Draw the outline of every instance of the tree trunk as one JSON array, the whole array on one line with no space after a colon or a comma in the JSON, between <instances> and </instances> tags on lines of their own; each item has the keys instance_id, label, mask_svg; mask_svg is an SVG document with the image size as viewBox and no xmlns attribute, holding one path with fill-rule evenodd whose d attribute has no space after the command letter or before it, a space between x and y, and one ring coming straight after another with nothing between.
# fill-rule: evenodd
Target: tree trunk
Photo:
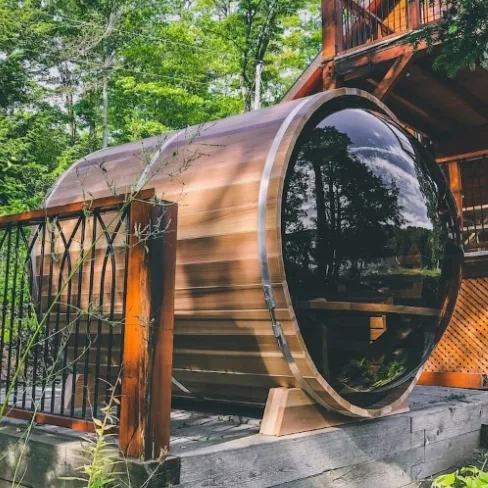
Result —
<instances>
[{"instance_id":1,"label":"tree trunk","mask_svg":"<svg viewBox=\"0 0 488 488\"><path fill-rule=\"evenodd\" d=\"M256 63L255 72L255 81L254 85L255 87L254 100L254 104L253 109L258 111L261 107L261 77L263 69L263 61L259 61Z\"/></svg>"},{"instance_id":2,"label":"tree trunk","mask_svg":"<svg viewBox=\"0 0 488 488\"><path fill-rule=\"evenodd\" d=\"M111 51L110 46L107 46L107 50L105 55L104 64L104 75L102 91L102 128L103 134L102 147L104 148L108 147L109 137L110 133L108 116L109 108L108 87L110 75L109 71L111 67L112 61L112 55Z\"/></svg>"},{"instance_id":3,"label":"tree trunk","mask_svg":"<svg viewBox=\"0 0 488 488\"><path fill-rule=\"evenodd\" d=\"M103 134L102 147L107 149L108 145L109 134L108 117L108 107L109 109L108 100L108 76L105 76L103 81L102 98L102 126Z\"/></svg>"},{"instance_id":4,"label":"tree trunk","mask_svg":"<svg viewBox=\"0 0 488 488\"><path fill-rule=\"evenodd\" d=\"M251 110L251 94L246 80L244 75L242 74L240 75L241 87L241 91L243 99L244 105L244 111L247 112Z\"/></svg>"},{"instance_id":5,"label":"tree trunk","mask_svg":"<svg viewBox=\"0 0 488 488\"><path fill-rule=\"evenodd\" d=\"M325 194L322 181L322 175L320 163L312 163L314 174L317 217L317 233L318 241L316 251L316 257L317 271L320 281L321 292L325 292L326 276L328 273L328 266L327 251L328 253L327 244L328 224L326 216L325 205Z\"/></svg>"}]
</instances>

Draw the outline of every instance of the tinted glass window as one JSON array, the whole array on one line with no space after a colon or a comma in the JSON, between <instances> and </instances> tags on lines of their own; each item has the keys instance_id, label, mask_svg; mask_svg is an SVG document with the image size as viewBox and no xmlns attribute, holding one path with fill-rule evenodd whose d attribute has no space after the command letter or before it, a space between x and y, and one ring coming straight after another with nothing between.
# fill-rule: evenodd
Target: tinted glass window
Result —
<instances>
[{"instance_id":1,"label":"tinted glass window","mask_svg":"<svg viewBox=\"0 0 488 488\"><path fill-rule=\"evenodd\" d=\"M354 403L366 406L380 399L381 395L413 375L432 351L446 301L456 293L460 258L452 199L446 192L445 179L430 156L407 132L384 116L364 109L344 109L333 114L317 118L307 126L299 140L288 171L283 208L283 244L287 279L300 327L310 353L321 373L338 391Z\"/></svg>"}]
</instances>

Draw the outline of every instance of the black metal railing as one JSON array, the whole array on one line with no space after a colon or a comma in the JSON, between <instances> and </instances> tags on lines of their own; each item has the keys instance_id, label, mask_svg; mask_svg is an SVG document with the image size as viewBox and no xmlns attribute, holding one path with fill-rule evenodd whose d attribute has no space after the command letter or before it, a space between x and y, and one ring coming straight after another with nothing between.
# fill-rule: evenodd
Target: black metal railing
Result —
<instances>
[{"instance_id":1,"label":"black metal railing","mask_svg":"<svg viewBox=\"0 0 488 488\"><path fill-rule=\"evenodd\" d=\"M376 41L395 34L400 34L426 24L439 20L448 7L447 0L338 0L341 14L339 21L343 24L338 26L342 34L342 43L338 51L343 51Z\"/></svg>"},{"instance_id":2,"label":"black metal railing","mask_svg":"<svg viewBox=\"0 0 488 488\"><path fill-rule=\"evenodd\" d=\"M476 160L464 161L460 163L463 197L463 243L466 252L479 252L488 251L488 158L484 157Z\"/></svg>"},{"instance_id":3,"label":"black metal railing","mask_svg":"<svg viewBox=\"0 0 488 488\"><path fill-rule=\"evenodd\" d=\"M421 7L420 11L421 15L421 24L426 24L440 20L443 14L443 11L447 11L449 7L447 0L420 0Z\"/></svg>"},{"instance_id":4,"label":"black metal railing","mask_svg":"<svg viewBox=\"0 0 488 488\"><path fill-rule=\"evenodd\" d=\"M120 203L116 205L77 209L73 212L44 215L40 212L24 213L0 221L0 400L12 408L85 419L96 417L109 397L112 386L116 385L122 361L123 341L123 323L126 289L126 271L129 212Z\"/></svg>"}]
</instances>

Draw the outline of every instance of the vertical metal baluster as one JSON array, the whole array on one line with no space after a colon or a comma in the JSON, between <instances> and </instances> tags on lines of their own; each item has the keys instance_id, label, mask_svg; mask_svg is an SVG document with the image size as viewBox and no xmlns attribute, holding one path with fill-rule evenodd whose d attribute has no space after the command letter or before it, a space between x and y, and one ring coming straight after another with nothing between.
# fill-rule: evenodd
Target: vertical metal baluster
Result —
<instances>
[{"instance_id":1,"label":"vertical metal baluster","mask_svg":"<svg viewBox=\"0 0 488 488\"><path fill-rule=\"evenodd\" d=\"M63 243L64 250L58 269L58 280L56 294L60 291L63 286L63 272L66 261L69 260L69 255L67 255L67 242L58 219L56 219L56 226L60 238ZM63 353L63 351L59 352L59 345L61 305L62 296L60 296L56 308L56 314L54 331L53 335L54 345L53 356L57 365L60 358L57 356ZM51 395L50 410L54 414L56 394L56 376L53 380L51 388ZM69 281L65 289L67 294L67 299L65 304L66 308L66 317L69 313L70 289L70 283ZM61 396L63 396L64 385L61 378L61 390L62 388ZM64 372L61 366L62 374L62 379L64 376ZM63 408L60 402L60 413Z\"/></svg>"},{"instance_id":2,"label":"vertical metal baluster","mask_svg":"<svg viewBox=\"0 0 488 488\"><path fill-rule=\"evenodd\" d=\"M470 173L471 179L471 192L472 196L471 199L471 205L473 217L473 221L475 237L476 250L478 250L478 246L479 246L478 242L479 238L478 234L477 217L475 197L475 189L476 189L474 181L475 181L474 175L472 170L473 166L470 167L471 171ZM474 163L466 163L471 165Z\"/></svg>"},{"instance_id":3,"label":"vertical metal baluster","mask_svg":"<svg viewBox=\"0 0 488 488\"><path fill-rule=\"evenodd\" d=\"M108 229L106 228L102 219L100 217L100 223L107 236L107 239L109 246L106 253L103 264L101 281L105 290L105 278L108 259L110 258L112 271L111 280L110 302L108 339L107 350L107 369L105 378L106 384L105 392L106 400L108 400L108 396L107 394L110 388L112 379L111 376L112 351L113 343L113 328L114 312L116 293L116 273L117 275L114 243L121 228L124 221L123 216L119 215L119 219L111 235L108 233ZM97 361L97 379L99 372L100 365L99 352L97 352L98 356ZM99 321L99 329L101 325Z\"/></svg>"},{"instance_id":4,"label":"vertical metal baluster","mask_svg":"<svg viewBox=\"0 0 488 488\"><path fill-rule=\"evenodd\" d=\"M10 258L11 248L12 226L10 225L6 228L7 236L7 246L5 262L4 287L3 292L3 301L1 322L0 357L4 357L5 339L7 324L6 318L8 310L8 293L10 273ZM0 378L2 377L3 369L3 361L0 361ZM8 397L6 401L8 404Z\"/></svg>"},{"instance_id":5,"label":"vertical metal baluster","mask_svg":"<svg viewBox=\"0 0 488 488\"><path fill-rule=\"evenodd\" d=\"M2 235L0 243L0 280L4 275L4 271L7 263L4 254L5 254L4 249L4 245L8 235L8 229L2 229ZM0 349L0 357L3 357L3 349L4 348ZM1 399L2 403L4 399L2 394ZM1 380L1 375L0 377L0 387L2 383ZM6 277L4 279L6 282Z\"/></svg>"},{"instance_id":6,"label":"vertical metal baluster","mask_svg":"<svg viewBox=\"0 0 488 488\"><path fill-rule=\"evenodd\" d=\"M10 319L8 357L7 362L7 376L6 390L8 390L10 385L11 369L12 356L12 352L14 337L15 308L17 299L16 295L17 287L17 280L19 257L19 251L18 253L20 237L19 225L16 225L15 228L16 232L15 241L14 264L13 278L11 298L10 309Z\"/></svg>"},{"instance_id":7,"label":"vertical metal baluster","mask_svg":"<svg viewBox=\"0 0 488 488\"><path fill-rule=\"evenodd\" d=\"M129 254L128 249L131 229L131 225L130 214L129 209L126 209L124 217L125 223L125 231L124 250L125 254L124 265L124 274L122 310L122 316L120 341L119 362L118 374L119 376L122 367L123 361L124 339L124 334L126 314L126 299L128 283L128 262ZM117 409L117 417L120 418L120 404L118 404ZM121 390L120 392L121 396L123 393ZM123 376L123 370L122 373Z\"/></svg>"},{"instance_id":8,"label":"vertical metal baluster","mask_svg":"<svg viewBox=\"0 0 488 488\"><path fill-rule=\"evenodd\" d=\"M476 177L477 175L476 181L478 186L477 190L479 200L480 212L480 219L482 240L480 248L482 247L484 248L485 241L484 240L485 230L484 213L483 204L484 200L483 195L483 186L481 183L482 172L482 168L483 160L481 160L476 162Z\"/></svg>"},{"instance_id":9,"label":"vertical metal baluster","mask_svg":"<svg viewBox=\"0 0 488 488\"><path fill-rule=\"evenodd\" d=\"M42 225L41 248L40 267L38 295L35 299L37 303L35 305L37 321L36 322L36 327L42 319L42 292L44 276L45 243L46 233L46 221L39 225ZM34 344L34 352L33 371L32 375L33 379L31 399L31 409L33 409L36 398L36 390L37 374L38 358L40 346L39 338L40 338L42 331L38 335L36 344Z\"/></svg>"},{"instance_id":10,"label":"vertical metal baluster","mask_svg":"<svg viewBox=\"0 0 488 488\"><path fill-rule=\"evenodd\" d=\"M97 418L98 408L99 382L101 354L101 345L103 337L103 323L102 319L103 313L105 285L105 278L107 261L107 253L110 252L110 241L108 233L100 214L98 212L96 216L100 224L101 231L104 235L107 241L107 250L103 260L101 272L99 292L100 292L99 309L99 314L97 322L97 337L96 352L94 388L93 416Z\"/></svg>"},{"instance_id":11,"label":"vertical metal baluster","mask_svg":"<svg viewBox=\"0 0 488 488\"><path fill-rule=\"evenodd\" d=\"M393 23L393 30L396 31L397 29L396 23L395 6L395 0L389 0L388 5L389 3L389 15L393 16L392 17Z\"/></svg>"},{"instance_id":12,"label":"vertical metal baluster","mask_svg":"<svg viewBox=\"0 0 488 488\"><path fill-rule=\"evenodd\" d=\"M52 313L48 313L44 325L44 353L43 357L44 363L43 367L44 367L42 382L41 403L40 411L44 411L45 407L45 399L47 391L46 385L48 380L50 380L51 373L48 367L48 363L50 360L50 344L51 340L50 335L50 324ZM52 291L53 285L55 242L54 222L51 223L50 237L51 241L49 257L48 295L47 298L46 311L52 305L53 295ZM42 295L40 300L42 303Z\"/></svg>"},{"instance_id":13,"label":"vertical metal baluster","mask_svg":"<svg viewBox=\"0 0 488 488\"><path fill-rule=\"evenodd\" d=\"M97 221L96 214L99 210L94 210L93 214L93 226L91 246L92 246L91 256L88 301L88 309L89 313L87 319L87 329L85 343L84 379L82 409L82 418L86 418L86 409L88 384L89 368L90 345L91 321L91 310L93 295L94 271L96 256L96 247L95 243L97 238L96 230L97 226Z\"/></svg>"},{"instance_id":14,"label":"vertical metal baluster","mask_svg":"<svg viewBox=\"0 0 488 488\"><path fill-rule=\"evenodd\" d=\"M351 17L350 12L348 8L344 7L345 17L346 15L347 29L347 47L348 49L352 47L352 32Z\"/></svg>"},{"instance_id":15,"label":"vertical metal baluster","mask_svg":"<svg viewBox=\"0 0 488 488\"><path fill-rule=\"evenodd\" d=\"M19 225L19 232L22 236L22 240L25 246L27 254L26 258L24 259L21 277L21 284L19 298L19 313L17 319L17 333L16 350L15 371L18 371L21 351L20 349L21 341L21 336L23 332L23 325L22 321L24 316L24 303L25 287L26 277L28 278L26 267L29 262L30 262L29 247L23 234L22 225ZM14 389L14 403L17 404L19 379L17 379ZM26 405L22 405L23 409Z\"/></svg>"},{"instance_id":16,"label":"vertical metal baluster","mask_svg":"<svg viewBox=\"0 0 488 488\"><path fill-rule=\"evenodd\" d=\"M81 310L81 300L84 264L84 254L85 252L84 247L86 228L86 216L84 215L80 217L81 219L81 231L80 252L79 263L81 263L78 269L77 303L77 316L75 323L74 343L73 347L74 353L73 352L72 377L72 387L70 405L71 403L70 412L70 416L74 418L74 414L76 395L75 397L76 390L76 386L78 358L78 347L80 327Z\"/></svg>"},{"instance_id":17,"label":"vertical metal baluster","mask_svg":"<svg viewBox=\"0 0 488 488\"><path fill-rule=\"evenodd\" d=\"M26 314L29 327L27 331L28 337L33 332L30 330L31 322L31 317L37 313L37 306L35 302L38 298L36 295L36 288L37 280L35 264L32 260L33 249L37 246L38 241L41 231L44 227L41 225L36 225L34 234L29 243L22 230L22 237L28 251L28 255L26 261L26 267L29 262L30 264L28 269L29 277L28 286L27 307ZM28 353L24 365L24 373L25 383L22 396L22 408L25 409L26 405L27 397L29 369L29 365L31 358L33 363L32 355L33 353L32 348ZM34 343L34 354L36 350L36 346Z\"/></svg>"},{"instance_id":18,"label":"vertical metal baluster","mask_svg":"<svg viewBox=\"0 0 488 488\"><path fill-rule=\"evenodd\" d=\"M111 293L110 302L109 321L110 325L109 330L108 344L107 359L107 370L106 377L107 385L111 385L112 379L111 372L113 349L114 334L113 331L113 322L115 318L115 303L117 291L117 275L116 262L114 254L115 251L113 249L112 256L112 274ZM110 390L106 389L106 394ZM119 229L117 233L121 231Z\"/></svg>"},{"instance_id":19,"label":"vertical metal baluster","mask_svg":"<svg viewBox=\"0 0 488 488\"><path fill-rule=\"evenodd\" d=\"M70 327L71 313L72 283L73 279L70 279L67 284L67 304L65 330L61 337L67 336L67 339L63 339L63 359L61 385L61 402L60 411L63 416L65 408L67 373L68 352L69 346L69 341L71 336ZM81 218L79 217L68 241L63 240L65 247L65 251L63 259L66 257L67 267L67 276L69 277L72 272L72 266L70 254L71 245L80 227L81 222ZM58 314L57 327L59 329L59 316ZM61 234L64 238L64 235L61 230Z\"/></svg>"}]
</instances>

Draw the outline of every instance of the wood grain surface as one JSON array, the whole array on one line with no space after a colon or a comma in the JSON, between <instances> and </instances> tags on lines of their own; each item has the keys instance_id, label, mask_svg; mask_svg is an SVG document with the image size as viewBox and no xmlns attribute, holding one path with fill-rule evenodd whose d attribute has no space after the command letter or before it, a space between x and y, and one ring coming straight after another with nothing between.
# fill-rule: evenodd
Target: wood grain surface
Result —
<instances>
[{"instance_id":1,"label":"wood grain surface","mask_svg":"<svg viewBox=\"0 0 488 488\"><path fill-rule=\"evenodd\" d=\"M95 198L109 196L114 189L120 193L128 192L142 174L148 179L142 185L147 189L154 189L157 196L178 204L178 232L175 299L174 376L192 396L264 404L271 387L300 387L297 374L319 397L321 403L352 416L379 416L390 410L395 402L402 403L413 383L394 391L384 406L369 410L353 406L333 390L317 370L306 348L297 323L286 281L281 248L281 199L289 160L297 139L306 122L316 110L337 97L346 97L354 104L358 97L366 98L380 110L394 117L385 106L366 93L352 89L340 89L257 111L135 143L94 153L73 166L60 178L46 202L47 208L82 201L87 191ZM274 337L263 293L258 244L258 198L267 158L273 158L265 209L267 259L276 306L277 318L281 323L297 369L293 373ZM284 122L295 109L295 113L284 130ZM187 395L184 391L175 387L174 394Z\"/></svg>"}]
</instances>

